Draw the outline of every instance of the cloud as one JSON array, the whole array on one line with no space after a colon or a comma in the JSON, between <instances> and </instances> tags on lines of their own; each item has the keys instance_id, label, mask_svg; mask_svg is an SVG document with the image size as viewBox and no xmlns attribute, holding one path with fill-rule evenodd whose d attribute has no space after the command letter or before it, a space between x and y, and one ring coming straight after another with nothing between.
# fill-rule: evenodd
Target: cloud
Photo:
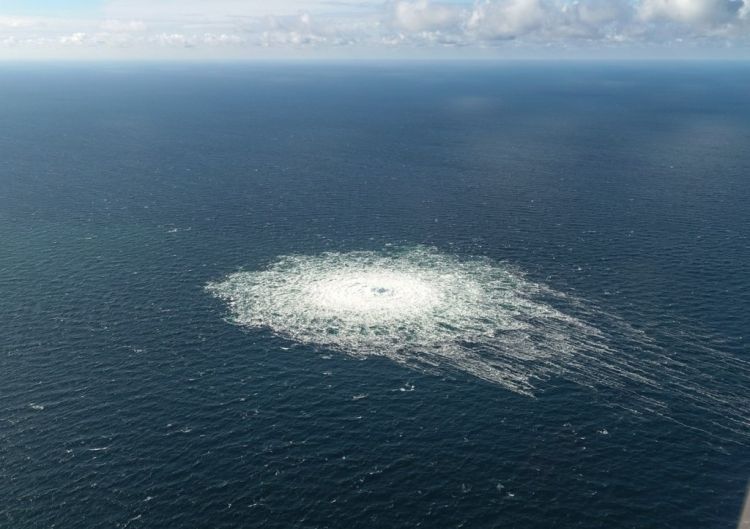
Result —
<instances>
[{"instance_id":1,"label":"cloud","mask_svg":"<svg viewBox=\"0 0 750 529\"><path fill-rule=\"evenodd\" d=\"M730 23L735 19L743 8L747 8L741 0L643 0L640 6L640 15L647 20L666 20L701 26L707 26Z\"/></svg>"},{"instance_id":2,"label":"cloud","mask_svg":"<svg viewBox=\"0 0 750 529\"><path fill-rule=\"evenodd\" d=\"M62 36L59 40L61 45L81 45L85 43L88 39L88 35L83 32L77 32L70 35Z\"/></svg>"},{"instance_id":3,"label":"cloud","mask_svg":"<svg viewBox=\"0 0 750 529\"><path fill-rule=\"evenodd\" d=\"M390 5L392 18L390 21L396 28L410 32L434 31L438 30L453 29L460 25L465 14L463 9L455 5L436 3L432 3L427 0L417 0L415 1L397 1Z\"/></svg>"},{"instance_id":4,"label":"cloud","mask_svg":"<svg viewBox=\"0 0 750 529\"><path fill-rule=\"evenodd\" d=\"M38 19L31 17L3 16L0 12L0 30L10 30L27 29L34 26Z\"/></svg>"},{"instance_id":5,"label":"cloud","mask_svg":"<svg viewBox=\"0 0 750 529\"><path fill-rule=\"evenodd\" d=\"M132 20L126 21L114 19L108 19L103 22L101 26L102 30L107 32L120 33L143 32L147 30L147 26L146 23L140 20Z\"/></svg>"},{"instance_id":6,"label":"cloud","mask_svg":"<svg viewBox=\"0 0 750 529\"><path fill-rule=\"evenodd\" d=\"M476 5L470 16L467 26L470 31L479 38L492 40L499 39L512 39L542 28L549 13L539 0L502 0L498 1L484 0Z\"/></svg>"},{"instance_id":7,"label":"cloud","mask_svg":"<svg viewBox=\"0 0 750 529\"><path fill-rule=\"evenodd\" d=\"M20 56L25 50L51 55L82 53L89 49L110 50L136 57L149 56L149 50L161 50L163 57L216 56L257 56L265 50L294 55L298 50L350 50L351 56L433 49L435 55L450 47L464 53L535 49L616 49L651 48L686 49L688 54L701 47L725 49L728 45L750 57L750 0L467 0L463 2L455 0L280 0L273 2L252 0L110 0L98 11L76 19L32 16L3 16L0 9L0 57Z\"/></svg>"}]
</instances>

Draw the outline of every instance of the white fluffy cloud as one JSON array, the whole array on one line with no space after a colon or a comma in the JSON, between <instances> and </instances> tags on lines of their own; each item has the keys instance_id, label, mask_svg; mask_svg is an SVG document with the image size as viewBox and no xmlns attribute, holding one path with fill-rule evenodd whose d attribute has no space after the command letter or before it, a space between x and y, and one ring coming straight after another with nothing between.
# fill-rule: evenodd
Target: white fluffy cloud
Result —
<instances>
[{"instance_id":1,"label":"white fluffy cloud","mask_svg":"<svg viewBox=\"0 0 750 529\"><path fill-rule=\"evenodd\" d=\"M640 6L640 13L645 19L652 20L662 19L701 26L730 23L738 18L740 10L746 7L742 0L643 0Z\"/></svg>"},{"instance_id":2,"label":"white fluffy cloud","mask_svg":"<svg viewBox=\"0 0 750 529\"><path fill-rule=\"evenodd\" d=\"M404 0L395 2L390 6L392 17L391 21L395 29L410 32L416 32L454 29L460 24L466 12L458 6L436 3L432 3L427 0Z\"/></svg>"},{"instance_id":3,"label":"white fluffy cloud","mask_svg":"<svg viewBox=\"0 0 750 529\"><path fill-rule=\"evenodd\" d=\"M750 56L750 0L464 0L280 0L273 2L252 0L111 0L90 16L71 19L30 16L4 16L0 6L0 58L30 54L64 56L96 49L96 53L142 56L180 56L253 57L271 49L278 54L293 55L303 49L324 55L332 50L349 50L350 55L376 55L382 51L407 53L411 50L431 50L434 56L449 48L471 55L471 50L503 50L524 48L573 49L665 47L690 50L703 47L740 50L740 55Z\"/></svg>"},{"instance_id":4,"label":"white fluffy cloud","mask_svg":"<svg viewBox=\"0 0 750 529\"><path fill-rule=\"evenodd\" d=\"M539 31L543 28L548 17L548 9L542 4L541 0L505 0L497 1L485 0L478 3L472 12L468 22L468 28L482 39L501 39L516 38L521 35Z\"/></svg>"}]
</instances>

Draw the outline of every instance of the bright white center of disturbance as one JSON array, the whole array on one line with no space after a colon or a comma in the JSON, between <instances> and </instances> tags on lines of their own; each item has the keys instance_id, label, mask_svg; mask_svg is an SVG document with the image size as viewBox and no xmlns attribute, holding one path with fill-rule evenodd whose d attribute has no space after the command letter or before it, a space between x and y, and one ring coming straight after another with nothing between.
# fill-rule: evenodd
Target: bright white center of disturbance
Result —
<instances>
[{"instance_id":1,"label":"bright white center of disturbance","mask_svg":"<svg viewBox=\"0 0 750 529\"><path fill-rule=\"evenodd\" d=\"M322 310L346 313L359 313L361 317L365 314L382 318L397 318L427 310L442 301L440 290L432 283L408 273L380 269L376 270L334 274L314 280L304 289L312 302L318 305Z\"/></svg>"}]
</instances>

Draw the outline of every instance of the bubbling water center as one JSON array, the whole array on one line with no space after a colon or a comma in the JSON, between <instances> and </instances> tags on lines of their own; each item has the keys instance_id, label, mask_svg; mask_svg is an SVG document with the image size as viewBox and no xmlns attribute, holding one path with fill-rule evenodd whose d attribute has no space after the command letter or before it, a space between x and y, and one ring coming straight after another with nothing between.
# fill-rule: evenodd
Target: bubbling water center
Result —
<instances>
[{"instance_id":1,"label":"bubbling water center","mask_svg":"<svg viewBox=\"0 0 750 529\"><path fill-rule=\"evenodd\" d=\"M428 310L441 301L441 292L431 283L403 272L382 270L360 271L349 273L341 273L317 279L307 286L306 293L312 301L320 306L321 310L364 315L398 318L414 312Z\"/></svg>"}]
</instances>

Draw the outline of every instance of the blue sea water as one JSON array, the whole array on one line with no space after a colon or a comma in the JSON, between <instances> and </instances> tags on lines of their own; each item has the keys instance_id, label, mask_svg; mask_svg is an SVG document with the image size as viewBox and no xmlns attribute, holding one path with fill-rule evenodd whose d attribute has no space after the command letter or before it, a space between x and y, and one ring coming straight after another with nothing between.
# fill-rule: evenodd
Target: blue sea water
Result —
<instances>
[{"instance_id":1,"label":"blue sea water","mask_svg":"<svg viewBox=\"0 0 750 529\"><path fill-rule=\"evenodd\" d=\"M0 527L5 528L375 528L438 527L721 528L736 524L750 471L750 72L744 63L505 63L455 64L241 64L0 65ZM226 303L205 288L233 273L263 271L284 256L411 255L415 248L458 261L482 258L560 293L553 306L607 335L606 348L577 362L575 374L553 356L543 375L533 376L531 397L452 365L427 369L295 339L277 329L238 325ZM614 366L633 374L621 384L606 383Z\"/></svg>"}]
</instances>

